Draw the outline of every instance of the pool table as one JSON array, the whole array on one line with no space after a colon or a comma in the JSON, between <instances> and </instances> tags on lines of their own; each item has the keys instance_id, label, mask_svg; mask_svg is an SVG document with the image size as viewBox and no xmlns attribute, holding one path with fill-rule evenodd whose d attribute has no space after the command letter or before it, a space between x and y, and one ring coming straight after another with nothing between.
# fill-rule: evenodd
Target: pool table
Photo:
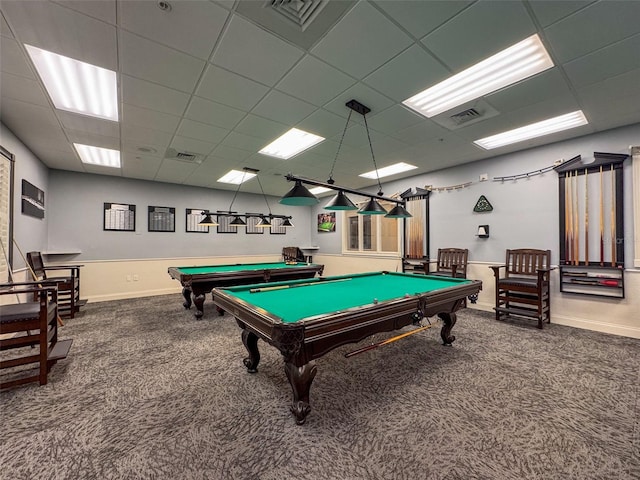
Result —
<instances>
[{"instance_id":1,"label":"pool table","mask_svg":"<svg viewBox=\"0 0 640 480\"><path fill-rule=\"evenodd\" d=\"M182 293L185 300L183 305L186 309L190 309L192 302L192 295L196 310L195 315L196 319L201 319L203 315L203 308L206 294L216 287L251 284L275 281L282 281L313 278L316 274L321 275L325 266L320 264L281 262L273 262L269 263L252 263L181 267L168 267L168 273L172 278L181 282L183 288ZM219 314L224 312L219 308Z\"/></svg>"},{"instance_id":2,"label":"pool table","mask_svg":"<svg viewBox=\"0 0 640 480\"><path fill-rule=\"evenodd\" d=\"M213 289L214 303L233 315L242 331L242 341L249 354L243 363L251 374L256 372L260 358L257 343L260 338L278 349L284 357L285 371L293 392L291 410L298 424L303 424L310 411L309 392L317 370L315 359L344 344L357 342L376 333L396 330L413 323L418 324L423 318L437 315L444 321L440 332L443 344L450 345L456 339L450 332L456 321L456 311L466 306L465 299L470 295L478 294L482 287L481 281L444 277L386 272L372 272L360 274L317 278L257 285L247 285Z\"/></svg>"}]
</instances>

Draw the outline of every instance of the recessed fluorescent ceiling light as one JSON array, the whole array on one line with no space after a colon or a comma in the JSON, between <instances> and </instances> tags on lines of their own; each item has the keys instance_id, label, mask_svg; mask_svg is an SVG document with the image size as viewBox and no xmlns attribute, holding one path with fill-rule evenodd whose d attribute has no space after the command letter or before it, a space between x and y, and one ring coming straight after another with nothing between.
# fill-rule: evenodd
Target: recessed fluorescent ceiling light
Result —
<instances>
[{"instance_id":1,"label":"recessed fluorescent ceiling light","mask_svg":"<svg viewBox=\"0 0 640 480\"><path fill-rule=\"evenodd\" d=\"M474 141L475 144L487 150L515 143L529 139L565 130L587 124L589 123L581 110L580 110L539 122Z\"/></svg>"},{"instance_id":2,"label":"recessed fluorescent ceiling light","mask_svg":"<svg viewBox=\"0 0 640 480\"><path fill-rule=\"evenodd\" d=\"M517 82L550 68L554 65L536 33L530 37L433 86L404 101L403 104L427 117L431 117L482 96Z\"/></svg>"},{"instance_id":3,"label":"recessed fluorescent ceiling light","mask_svg":"<svg viewBox=\"0 0 640 480\"><path fill-rule=\"evenodd\" d=\"M283 159L288 159L309 148L324 140L326 138L295 128L293 128L258 152L270 156Z\"/></svg>"},{"instance_id":4,"label":"recessed fluorescent ceiling light","mask_svg":"<svg viewBox=\"0 0 640 480\"><path fill-rule=\"evenodd\" d=\"M217 180L218 182L238 185L247 181L251 179L256 176L256 173L253 173L245 171L231 170L226 174L222 177Z\"/></svg>"},{"instance_id":5,"label":"recessed fluorescent ceiling light","mask_svg":"<svg viewBox=\"0 0 640 480\"><path fill-rule=\"evenodd\" d=\"M331 189L324 187L316 187L314 188L309 190L312 194L316 195L330 191L332 191Z\"/></svg>"},{"instance_id":6,"label":"recessed fluorescent ceiling light","mask_svg":"<svg viewBox=\"0 0 640 480\"><path fill-rule=\"evenodd\" d=\"M82 114L113 121L118 121L117 93L117 85L116 72L79 61L28 45L25 46L56 108L62 110Z\"/></svg>"},{"instance_id":7,"label":"recessed fluorescent ceiling light","mask_svg":"<svg viewBox=\"0 0 640 480\"><path fill-rule=\"evenodd\" d=\"M121 165L120 160L120 152L116 150L80 144L74 143L74 145L83 163L109 167L120 168Z\"/></svg>"},{"instance_id":8,"label":"recessed fluorescent ceiling light","mask_svg":"<svg viewBox=\"0 0 640 480\"><path fill-rule=\"evenodd\" d=\"M375 179L392 175L417 168L418 167L402 162L396 164L358 175L362 177Z\"/></svg>"}]
</instances>

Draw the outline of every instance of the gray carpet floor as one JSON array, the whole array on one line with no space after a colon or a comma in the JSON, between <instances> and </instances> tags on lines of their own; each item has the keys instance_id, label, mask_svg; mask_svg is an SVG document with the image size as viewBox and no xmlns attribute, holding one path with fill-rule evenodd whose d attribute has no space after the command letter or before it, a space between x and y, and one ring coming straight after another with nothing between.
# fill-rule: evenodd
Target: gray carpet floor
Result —
<instances>
[{"instance_id":1,"label":"gray carpet floor","mask_svg":"<svg viewBox=\"0 0 640 480\"><path fill-rule=\"evenodd\" d=\"M68 358L54 366L46 386L31 385L0 392L0 479L209 479L254 480L323 479L349 480L424 479L575 480L602 479L640 479L640 341L550 324L541 331L528 321L495 322L491 314L468 309L460 312L453 332L457 338L452 347L441 346L438 328L429 329L388 345L347 359L344 354L362 345L343 346L317 360L318 372L311 389L311 412L304 425L298 426L289 411L291 395L279 351L260 341L261 360L258 373L249 375L242 363L245 353L234 318L217 316L209 299L201 322L182 307L182 296L175 295L85 305L82 314L60 328L60 337L75 340ZM378 341L401 332L394 332L374 338Z\"/></svg>"}]
</instances>

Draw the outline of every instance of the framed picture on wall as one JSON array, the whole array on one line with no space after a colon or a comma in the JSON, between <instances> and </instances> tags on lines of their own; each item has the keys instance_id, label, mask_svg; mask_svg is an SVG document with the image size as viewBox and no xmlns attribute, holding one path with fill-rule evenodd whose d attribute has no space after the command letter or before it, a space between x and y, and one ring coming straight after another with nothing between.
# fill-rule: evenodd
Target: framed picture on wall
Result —
<instances>
[{"instance_id":1,"label":"framed picture on wall","mask_svg":"<svg viewBox=\"0 0 640 480\"><path fill-rule=\"evenodd\" d=\"M273 219L272 220L270 230L270 234L275 235L282 235L286 234L286 227L282 227L283 219L279 218L275 218Z\"/></svg>"},{"instance_id":2,"label":"framed picture on wall","mask_svg":"<svg viewBox=\"0 0 640 480\"><path fill-rule=\"evenodd\" d=\"M149 206L148 209L148 232L175 232L175 208L171 207Z\"/></svg>"},{"instance_id":3,"label":"framed picture on wall","mask_svg":"<svg viewBox=\"0 0 640 480\"><path fill-rule=\"evenodd\" d=\"M336 215L334 211L329 213L322 213L318 214L317 229L318 232L335 232L336 224Z\"/></svg>"},{"instance_id":4,"label":"framed picture on wall","mask_svg":"<svg viewBox=\"0 0 640 480\"><path fill-rule=\"evenodd\" d=\"M209 233L209 227L205 226L199 225L200 222L209 211L205 209L196 209L186 208L186 232L197 233Z\"/></svg>"},{"instance_id":5,"label":"framed picture on wall","mask_svg":"<svg viewBox=\"0 0 640 480\"><path fill-rule=\"evenodd\" d=\"M109 203L105 202L103 210L103 230L108 231L135 231L136 205L115 203Z\"/></svg>"},{"instance_id":6,"label":"framed picture on wall","mask_svg":"<svg viewBox=\"0 0 640 480\"><path fill-rule=\"evenodd\" d=\"M44 192L24 179L22 181L22 213L36 218L43 219L45 214L45 205Z\"/></svg>"},{"instance_id":7,"label":"framed picture on wall","mask_svg":"<svg viewBox=\"0 0 640 480\"><path fill-rule=\"evenodd\" d=\"M263 234L265 229L265 228L255 226L261 221L260 217L255 216L250 216L246 218L246 234Z\"/></svg>"}]
</instances>

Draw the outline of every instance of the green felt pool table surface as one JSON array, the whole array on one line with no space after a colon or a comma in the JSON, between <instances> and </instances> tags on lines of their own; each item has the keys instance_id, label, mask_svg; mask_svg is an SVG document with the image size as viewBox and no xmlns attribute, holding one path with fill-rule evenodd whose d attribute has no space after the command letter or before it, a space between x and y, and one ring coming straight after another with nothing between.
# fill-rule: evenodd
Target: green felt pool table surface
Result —
<instances>
[{"instance_id":1,"label":"green felt pool table surface","mask_svg":"<svg viewBox=\"0 0 640 480\"><path fill-rule=\"evenodd\" d=\"M464 284L470 284L471 280L397 273L373 273L334 277L324 282L320 278L285 282L279 282L263 286L254 285L226 288L225 291L243 301L265 310L285 323L291 323L329 313L411 296Z\"/></svg>"}]
</instances>

